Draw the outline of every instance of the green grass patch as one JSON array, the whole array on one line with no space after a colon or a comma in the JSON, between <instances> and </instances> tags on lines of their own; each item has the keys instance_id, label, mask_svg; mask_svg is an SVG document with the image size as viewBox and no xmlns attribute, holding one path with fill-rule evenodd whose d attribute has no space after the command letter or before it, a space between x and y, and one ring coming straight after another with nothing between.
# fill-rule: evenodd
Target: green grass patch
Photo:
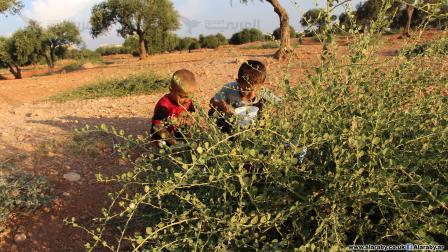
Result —
<instances>
[{"instance_id":1,"label":"green grass patch","mask_svg":"<svg viewBox=\"0 0 448 252\"><path fill-rule=\"evenodd\" d=\"M83 69L83 67L84 65L89 63L96 66L99 65L103 65L105 64L102 60L101 58L94 58L90 59L83 59L74 61L67 64L63 66L62 71L70 72L77 71Z\"/></svg>"},{"instance_id":2,"label":"green grass patch","mask_svg":"<svg viewBox=\"0 0 448 252\"><path fill-rule=\"evenodd\" d=\"M4 160L0 160L0 234L5 228L5 222L10 214L17 211L26 211L38 208L44 205L50 201L50 197L48 195L49 186L48 181L45 177L26 174L13 173L12 170L17 169L17 163L26 157L22 155L18 155Z\"/></svg>"},{"instance_id":3,"label":"green grass patch","mask_svg":"<svg viewBox=\"0 0 448 252\"><path fill-rule=\"evenodd\" d=\"M146 74L132 75L123 79L116 79L98 82L100 83L85 86L71 90L58 94L49 98L49 100L60 102L64 102L72 100L80 100L95 99L103 97L119 97L146 94L150 94L163 91L167 89L169 83L169 79L152 73L148 73Z\"/></svg>"},{"instance_id":4,"label":"green grass patch","mask_svg":"<svg viewBox=\"0 0 448 252\"><path fill-rule=\"evenodd\" d=\"M251 50L268 49L276 49L280 47L279 43L274 41L270 42L264 43L260 45L253 45L241 48L244 50Z\"/></svg>"},{"instance_id":5,"label":"green grass patch","mask_svg":"<svg viewBox=\"0 0 448 252\"><path fill-rule=\"evenodd\" d=\"M448 55L448 38L443 38L441 39L427 42L422 44L412 45L404 47L401 51L401 55L402 55L409 59L419 56L444 56Z\"/></svg>"},{"instance_id":6,"label":"green grass patch","mask_svg":"<svg viewBox=\"0 0 448 252\"><path fill-rule=\"evenodd\" d=\"M64 66L62 69L62 71L71 72L76 71L82 69L82 67L84 63L79 61L75 61L77 62L69 63L69 64Z\"/></svg>"}]
</instances>

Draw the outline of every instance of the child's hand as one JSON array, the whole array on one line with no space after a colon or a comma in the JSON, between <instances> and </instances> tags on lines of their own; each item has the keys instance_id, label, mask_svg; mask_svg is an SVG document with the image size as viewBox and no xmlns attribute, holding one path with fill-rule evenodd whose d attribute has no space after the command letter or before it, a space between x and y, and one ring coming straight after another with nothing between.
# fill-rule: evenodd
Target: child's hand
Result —
<instances>
[{"instance_id":1,"label":"child's hand","mask_svg":"<svg viewBox=\"0 0 448 252\"><path fill-rule=\"evenodd\" d=\"M219 101L221 102L218 102L217 106L220 111L228 115L233 115L235 113L233 107L224 101Z\"/></svg>"},{"instance_id":2,"label":"child's hand","mask_svg":"<svg viewBox=\"0 0 448 252\"><path fill-rule=\"evenodd\" d=\"M172 138L168 139L165 139L165 140L169 146L171 146L177 144L177 143L176 139Z\"/></svg>"},{"instance_id":3,"label":"child's hand","mask_svg":"<svg viewBox=\"0 0 448 252\"><path fill-rule=\"evenodd\" d=\"M193 125L195 121L193 117L190 113L184 113L184 114L180 116L179 121L179 125L184 125L189 126Z\"/></svg>"}]
</instances>

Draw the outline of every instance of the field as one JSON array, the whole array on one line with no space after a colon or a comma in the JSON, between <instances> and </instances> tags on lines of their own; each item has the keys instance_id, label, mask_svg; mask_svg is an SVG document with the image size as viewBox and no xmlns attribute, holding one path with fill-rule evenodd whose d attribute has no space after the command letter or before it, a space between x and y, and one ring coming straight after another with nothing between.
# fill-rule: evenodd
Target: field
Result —
<instances>
[{"instance_id":1,"label":"field","mask_svg":"<svg viewBox=\"0 0 448 252\"><path fill-rule=\"evenodd\" d=\"M282 92L281 82L286 74L291 78L290 82L299 85L319 66L322 46L307 37L295 50L297 57L289 62L279 63L270 57L277 49L263 49L259 44L236 46L223 46L218 49L154 55L143 61L124 55L104 57L102 65L93 65L73 71L57 71L48 75L45 66L27 67L24 80L13 80L6 70L1 70L0 74L8 80L0 80L0 163L1 173L24 173L48 178L50 185L48 194L51 198L46 206L30 211L17 211L9 217L5 231L0 231L0 251L83 251L88 238L85 232L64 224L64 219L75 217L79 224L88 225L94 217L101 216L101 208L109 206L106 194L118 185L97 183L95 175L100 172L107 175L114 175L123 173L131 166L129 162L121 158L113 147L113 138L107 135L78 133L74 131L87 125L94 126L107 125L134 135L145 135L149 128L153 106L165 91L159 90L153 93L119 97L94 97L94 99L76 100L62 96L61 93L92 84L143 74L153 73L162 79L166 79L176 70L184 68L191 70L196 74L200 87L197 98L202 107L207 108L210 97L225 83L235 79L239 65L247 59L258 59L266 63L269 75L267 85L278 94ZM386 60L397 56L398 50L410 42L396 35L387 35L382 38L381 48L377 56ZM339 37L337 42L340 46L338 53L342 55L347 52L347 38ZM63 175L73 172L81 175L81 180L74 182L68 182ZM437 31L432 31L424 34L422 41L427 41L444 34ZM17 234L25 234L27 238L22 242L17 242ZM71 62L61 62L57 68L61 69ZM445 60L445 65L440 67L445 70L448 64Z\"/></svg>"}]
</instances>

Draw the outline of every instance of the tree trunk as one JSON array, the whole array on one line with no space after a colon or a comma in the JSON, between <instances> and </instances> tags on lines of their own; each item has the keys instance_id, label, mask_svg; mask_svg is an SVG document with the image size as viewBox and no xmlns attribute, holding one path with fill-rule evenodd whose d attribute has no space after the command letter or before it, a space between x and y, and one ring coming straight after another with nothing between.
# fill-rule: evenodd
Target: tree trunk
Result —
<instances>
[{"instance_id":1,"label":"tree trunk","mask_svg":"<svg viewBox=\"0 0 448 252\"><path fill-rule=\"evenodd\" d=\"M293 51L290 44L290 36L289 17L286 11L282 6L278 0L266 0L274 7L274 11L278 14L280 21L280 34L281 38L280 49L275 53L274 57L280 60L285 60L289 53Z\"/></svg>"},{"instance_id":2,"label":"tree trunk","mask_svg":"<svg viewBox=\"0 0 448 252\"><path fill-rule=\"evenodd\" d=\"M22 79L22 75L21 70L17 65L9 65L10 72L14 75L15 79Z\"/></svg>"},{"instance_id":3,"label":"tree trunk","mask_svg":"<svg viewBox=\"0 0 448 252\"><path fill-rule=\"evenodd\" d=\"M140 59L142 60L146 58L147 58L147 53L145 44L144 35L140 33L138 34L139 38L139 47Z\"/></svg>"},{"instance_id":4,"label":"tree trunk","mask_svg":"<svg viewBox=\"0 0 448 252\"><path fill-rule=\"evenodd\" d=\"M50 48L50 56L49 65L50 69L54 69L55 63L55 48Z\"/></svg>"},{"instance_id":5,"label":"tree trunk","mask_svg":"<svg viewBox=\"0 0 448 252\"><path fill-rule=\"evenodd\" d=\"M41 55L45 58L45 62L46 61L48 66L51 72L53 68L52 65L52 63L50 57L45 53Z\"/></svg>"},{"instance_id":6,"label":"tree trunk","mask_svg":"<svg viewBox=\"0 0 448 252\"><path fill-rule=\"evenodd\" d=\"M407 17L408 17L406 25L403 32L404 36L410 37L410 32L412 21L413 14L415 9L413 5L407 5Z\"/></svg>"}]
</instances>

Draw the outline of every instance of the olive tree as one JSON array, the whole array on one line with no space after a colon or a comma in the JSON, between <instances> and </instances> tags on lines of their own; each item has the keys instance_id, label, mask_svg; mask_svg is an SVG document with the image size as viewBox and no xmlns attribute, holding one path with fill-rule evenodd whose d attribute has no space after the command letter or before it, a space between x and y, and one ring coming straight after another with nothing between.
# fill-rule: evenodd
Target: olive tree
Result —
<instances>
[{"instance_id":1,"label":"olive tree","mask_svg":"<svg viewBox=\"0 0 448 252\"><path fill-rule=\"evenodd\" d=\"M432 0L417 0L413 1L409 0L400 0L401 3L404 3L406 9L407 17L407 21L404 27L403 34L409 37L411 28L415 14L416 10L423 12L425 16L430 13L433 17L433 18L437 19L442 22L446 22L448 18L448 1Z\"/></svg>"},{"instance_id":2,"label":"olive tree","mask_svg":"<svg viewBox=\"0 0 448 252\"><path fill-rule=\"evenodd\" d=\"M311 9L304 13L304 14L300 22L302 26L311 27L315 27L318 29L316 30L321 30L326 23L326 12L324 9L320 8L314 8L316 9ZM338 18L334 15L332 15L331 18L332 22Z\"/></svg>"},{"instance_id":3,"label":"olive tree","mask_svg":"<svg viewBox=\"0 0 448 252\"><path fill-rule=\"evenodd\" d=\"M22 79L22 74L21 67L37 62L43 54L45 49L42 43L42 39L44 35L44 30L34 22L32 22L25 28L17 31L9 38L2 38L0 41L0 59L1 65L6 66L14 76L17 79Z\"/></svg>"},{"instance_id":4,"label":"olive tree","mask_svg":"<svg viewBox=\"0 0 448 252\"><path fill-rule=\"evenodd\" d=\"M112 25L119 25L117 32L125 39L127 36L136 34L139 39L139 48L140 58L143 59L147 57L147 47L145 37L155 31L171 31L176 30L179 26L179 16L170 0L106 0L93 6L90 22L92 26L91 31L92 36L96 37L108 31Z\"/></svg>"},{"instance_id":5,"label":"olive tree","mask_svg":"<svg viewBox=\"0 0 448 252\"><path fill-rule=\"evenodd\" d=\"M436 0L393 0L391 5L387 12L388 16L393 20L391 26L395 28L403 27L403 35L409 37L410 33L411 27L417 23L422 23L424 19L433 18L442 22L447 18L446 6L447 2ZM368 26L371 22L376 17L386 1L384 0L368 0L359 4L355 13L357 23L364 26ZM346 18L345 14L342 18ZM428 16L429 12L432 14ZM403 16L401 12L405 14Z\"/></svg>"},{"instance_id":6,"label":"olive tree","mask_svg":"<svg viewBox=\"0 0 448 252\"><path fill-rule=\"evenodd\" d=\"M279 50L275 53L274 57L281 60L286 58L288 54L292 52L293 50L291 46L290 37L290 33L289 16L286 10L281 4L279 0L266 0L266 2L267 2L273 6L275 12L278 16L280 20L280 27L281 33L280 31L281 36L280 41L280 46ZM247 0L240 0L244 3L246 3L249 1Z\"/></svg>"},{"instance_id":7,"label":"olive tree","mask_svg":"<svg viewBox=\"0 0 448 252\"><path fill-rule=\"evenodd\" d=\"M77 45L82 42L79 29L73 22L65 21L60 23L53 25L47 28L45 37L44 41L45 45L48 49L49 53L49 57L45 54L49 68L54 68L55 63L56 59L56 51L61 48L67 47L73 45Z\"/></svg>"},{"instance_id":8,"label":"olive tree","mask_svg":"<svg viewBox=\"0 0 448 252\"><path fill-rule=\"evenodd\" d=\"M196 48L194 48L198 43L199 45L199 42L197 38L189 37L187 37L180 39L179 43L176 49L180 51L187 50L190 52L192 52L190 51Z\"/></svg>"}]
</instances>

